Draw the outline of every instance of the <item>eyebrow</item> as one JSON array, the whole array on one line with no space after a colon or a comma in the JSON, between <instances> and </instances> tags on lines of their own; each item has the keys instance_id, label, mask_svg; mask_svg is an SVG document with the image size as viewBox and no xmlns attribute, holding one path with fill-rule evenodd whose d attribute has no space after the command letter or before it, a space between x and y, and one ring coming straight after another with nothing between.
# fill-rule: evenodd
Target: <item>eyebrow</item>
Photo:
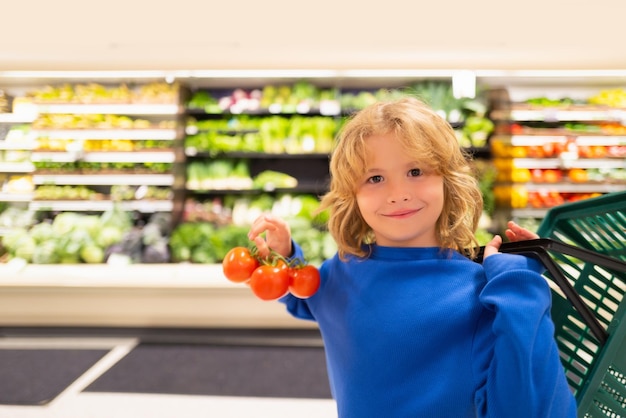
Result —
<instances>
[{"instance_id":1,"label":"eyebrow","mask_svg":"<svg viewBox=\"0 0 626 418\"><path fill-rule=\"evenodd\" d=\"M405 163L405 168L412 168L419 167L417 168L427 167L431 167L431 165L423 161L413 160L415 161L411 161L406 164ZM372 167L367 169L365 172L379 171L383 171L386 169L376 167ZM398 166L393 166L396 167Z\"/></svg>"}]
</instances>

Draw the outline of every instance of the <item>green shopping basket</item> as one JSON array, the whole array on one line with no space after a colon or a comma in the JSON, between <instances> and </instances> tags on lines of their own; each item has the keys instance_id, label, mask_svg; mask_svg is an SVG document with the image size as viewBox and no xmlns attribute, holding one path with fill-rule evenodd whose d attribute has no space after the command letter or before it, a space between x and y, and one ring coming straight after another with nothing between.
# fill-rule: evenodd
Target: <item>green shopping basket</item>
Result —
<instances>
[{"instance_id":1,"label":"green shopping basket","mask_svg":"<svg viewBox=\"0 0 626 418\"><path fill-rule=\"evenodd\" d=\"M595 251L602 254L611 256L626 261L626 192L609 193L599 197L564 204L550 209L542 221L537 232L540 237L551 238Z\"/></svg>"},{"instance_id":2,"label":"green shopping basket","mask_svg":"<svg viewBox=\"0 0 626 418\"><path fill-rule=\"evenodd\" d=\"M626 293L626 192L619 192L577 202L564 204L549 210L537 231L541 239L502 244L501 252L526 253L538 257L547 268L546 276L551 284L553 303L551 313L555 326L555 336L569 384L577 400L579 417L600 418L626 418L626 301L624 297Z\"/></svg>"}]
</instances>

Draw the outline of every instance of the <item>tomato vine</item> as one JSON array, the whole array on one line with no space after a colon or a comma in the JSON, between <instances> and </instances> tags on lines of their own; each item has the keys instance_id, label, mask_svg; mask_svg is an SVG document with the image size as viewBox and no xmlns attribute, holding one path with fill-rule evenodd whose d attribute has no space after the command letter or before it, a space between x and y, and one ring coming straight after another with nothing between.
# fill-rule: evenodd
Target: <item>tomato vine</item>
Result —
<instances>
[{"instance_id":1,"label":"tomato vine","mask_svg":"<svg viewBox=\"0 0 626 418\"><path fill-rule=\"evenodd\" d=\"M319 288L321 280L319 271L315 266L308 264L300 258L288 259L273 251L267 257L261 257L256 247L249 248L243 247L233 247L222 260L223 275L229 280L236 283L247 283L256 297L262 300L276 300L290 293L299 298L305 299L316 293Z\"/></svg>"}]
</instances>

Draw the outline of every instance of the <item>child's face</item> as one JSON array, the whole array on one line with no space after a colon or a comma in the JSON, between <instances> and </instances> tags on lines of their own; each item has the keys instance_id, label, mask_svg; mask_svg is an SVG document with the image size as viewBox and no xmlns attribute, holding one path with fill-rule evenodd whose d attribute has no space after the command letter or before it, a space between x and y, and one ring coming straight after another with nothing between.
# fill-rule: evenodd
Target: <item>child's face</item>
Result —
<instances>
[{"instance_id":1,"label":"child's face","mask_svg":"<svg viewBox=\"0 0 626 418\"><path fill-rule=\"evenodd\" d=\"M365 174L358 184L356 198L361 214L374 233L377 244L383 246L408 247L430 247L439 245L436 230L436 223L442 211L444 199L443 177L432 172L426 165L412 159L393 136L393 135L372 136L366 140L369 157Z\"/></svg>"}]
</instances>

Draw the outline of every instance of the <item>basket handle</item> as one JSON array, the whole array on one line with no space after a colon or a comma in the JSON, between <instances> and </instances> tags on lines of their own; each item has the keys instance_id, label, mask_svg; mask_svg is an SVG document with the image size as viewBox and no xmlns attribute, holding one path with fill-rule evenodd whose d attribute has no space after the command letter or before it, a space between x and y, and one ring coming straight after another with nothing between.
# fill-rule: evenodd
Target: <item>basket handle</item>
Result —
<instances>
[{"instance_id":1,"label":"basket handle","mask_svg":"<svg viewBox=\"0 0 626 418\"><path fill-rule=\"evenodd\" d=\"M532 249L539 247L545 250L549 250L571 256L584 261L588 261L615 271L626 272L626 262L620 260L588 249L579 247L548 238L533 239L515 242L511 242L503 243L500 248L499 252L522 252L526 249ZM481 247L480 254L484 251L484 247Z\"/></svg>"},{"instance_id":2,"label":"basket handle","mask_svg":"<svg viewBox=\"0 0 626 418\"><path fill-rule=\"evenodd\" d=\"M546 238L539 238L525 241L503 243L500 247L499 251L504 253L527 254L539 259L549 272L556 283L576 310L577 310L592 333L601 344L605 344L609 335L599 322L595 315L563 274L558 266L548 252L550 250L564 254L608 268L626 273L626 263L611 257L554 240ZM483 259L484 247L481 247L475 261L479 262Z\"/></svg>"}]
</instances>

